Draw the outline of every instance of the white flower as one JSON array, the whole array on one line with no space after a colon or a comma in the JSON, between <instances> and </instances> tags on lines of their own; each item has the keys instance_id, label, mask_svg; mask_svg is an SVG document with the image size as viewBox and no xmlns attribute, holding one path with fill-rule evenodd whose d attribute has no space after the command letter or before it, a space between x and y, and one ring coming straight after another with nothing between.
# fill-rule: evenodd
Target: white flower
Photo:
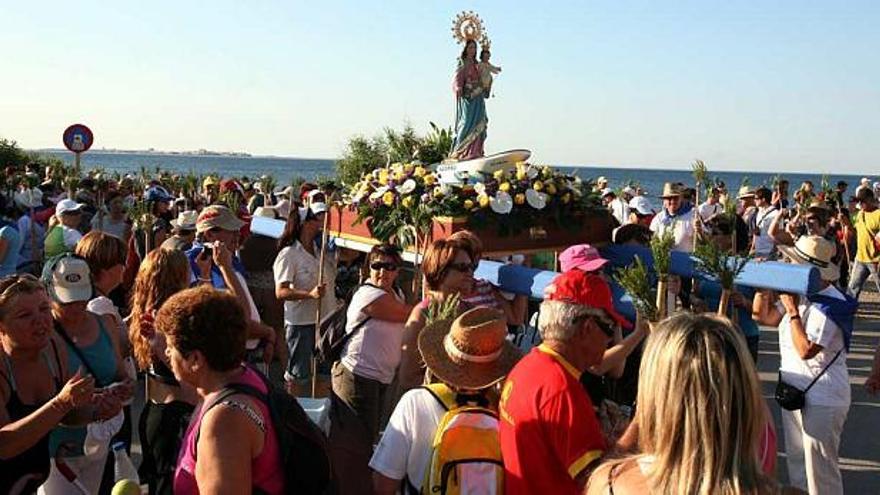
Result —
<instances>
[{"instance_id":1,"label":"white flower","mask_svg":"<svg viewBox=\"0 0 880 495\"><path fill-rule=\"evenodd\" d=\"M413 179L408 179L402 183L397 189L400 194L404 195L413 192L417 185Z\"/></svg>"},{"instance_id":2,"label":"white flower","mask_svg":"<svg viewBox=\"0 0 880 495\"><path fill-rule=\"evenodd\" d=\"M386 192L390 189L386 186L382 186L377 189L371 194L370 193L369 199L374 201L375 200L381 199L385 192Z\"/></svg>"},{"instance_id":3,"label":"white flower","mask_svg":"<svg viewBox=\"0 0 880 495\"><path fill-rule=\"evenodd\" d=\"M547 195L543 193L536 191L533 189L528 189L525 194L527 203L532 207L539 210L543 209L546 205Z\"/></svg>"},{"instance_id":4,"label":"white flower","mask_svg":"<svg viewBox=\"0 0 880 495\"><path fill-rule=\"evenodd\" d=\"M530 179L534 179L539 175L540 171L536 167L529 165L526 170L527 177Z\"/></svg>"},{"instance_id":5,"label":"white flower","mask_svg":"<svg viewBox=\"0 0 880 495\"><path fill-rule=\"evenodd\" d=\"M474 185L474 189L477 194L480 195L484 194L485 192L486 187L484 183L480 182L479 182Z\"/></svg>"},{"instance_id":6,"label":"white flower","mask_svg":"<svg viewBox=\"0 0 880 495\"><path fill-rule=\"evenodd\" d=\"M502 214L507 214L511 212L513 205L512 197L507 193L499 190L495 197L490 198L490 207L495 213Z\"/></svg>"}]
</instances>

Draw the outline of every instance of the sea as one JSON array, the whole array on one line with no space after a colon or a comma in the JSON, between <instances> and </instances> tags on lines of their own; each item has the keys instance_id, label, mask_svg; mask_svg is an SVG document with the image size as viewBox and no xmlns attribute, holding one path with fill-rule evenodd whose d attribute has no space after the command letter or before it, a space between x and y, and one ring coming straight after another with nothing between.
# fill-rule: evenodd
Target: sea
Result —
<instances>
[{"instance_id":1,"label":"sea","mask_svg":"<svg viewBox=\"0 0 880 495\"><path fill-rule=\"evenodd\" d=\"M264 174L271 174L279 184L289 183L298 176L308 180L335 175L335 159L241 156L173 154L93 151L81 155L81 167L85 170L97 168L123 173L137 173L144 167L148 170L154 170L158 167L183 173L193 172L200 175L215 173L225 176L256 178ZM604 175L609 181L610 187L617 188L627 184L637 184L647 191L648 196L660 194L664 182L681 182L693 185L693 177L690 167L686 165L679 169L639 168L621 168L592 165L576 166L567 165L557 167L567 173L574 173L585 179L594 179ZM771 185L777 173L750 171L713 171L708 163L710 177L724 182L730 191L735 192L745 180L750 186ZM824 175L795 172L783 172L783 176L789 180L791 193L798 188L802 181L811 180L817 190ZM854 191L862 176L835 174L828 174L827 179L832 186L842 179L850 185L849 192ZM39 151L72 164L74 158L72 152L54 151Z\"/></svg>"}]
</instances>

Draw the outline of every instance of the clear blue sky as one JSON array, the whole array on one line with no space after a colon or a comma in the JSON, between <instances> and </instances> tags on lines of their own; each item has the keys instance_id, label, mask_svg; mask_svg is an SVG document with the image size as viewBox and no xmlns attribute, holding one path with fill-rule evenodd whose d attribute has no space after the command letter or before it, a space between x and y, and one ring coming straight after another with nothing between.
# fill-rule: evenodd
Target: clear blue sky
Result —
<instances>
[{"instance_id":1,"label":"clear blue sky","mask_svg":"<svg viewBox=\"0 0 880 495\"><path fill-rule=\"evenodd\" d=\"M0 40L4 49L0 82L0 134L30 148L59 146L62 128L76 120L90 125L96 134L96 147L235 150L293 156L336 157L351 134L373 134L384 126L400 126L405 120L425 131L428 121L451 125L454 111L450 80L459 48L450 37L451 20L459 10L475 9L486 22L493 44L493 62L505 69L495 82L496 97L487 101L490 122L487 152L530 147L539 163L682 167L698 156L715 169L797 170L872 173L880 169L880 29L880 1L814 1L550 2L354 1L338 2L294 1L12 2L0 9Z\"/></svg>"}]
</instances>

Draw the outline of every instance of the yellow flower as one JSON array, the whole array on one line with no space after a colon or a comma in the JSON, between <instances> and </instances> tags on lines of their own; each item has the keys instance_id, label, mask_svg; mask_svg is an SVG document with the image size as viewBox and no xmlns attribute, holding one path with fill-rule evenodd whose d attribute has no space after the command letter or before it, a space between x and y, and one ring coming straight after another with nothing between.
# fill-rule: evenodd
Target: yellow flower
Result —
<instances>
[{"instance_id":1,"label":"yellow flower","mask_svg":"<svg viewBox=\"0 0 880 495\"><path fill-rule=\"evenodd\" d=\"M545 165L542 169L542 174L544 178L550 178L552 175L552 169L548 166Z\"/></svg>"},{"instance_id":2,"label":"yellow flower","mask_svg":"<svg viewBox=\"0 0 880 495\"><path fill-rule=\"evenodd\" d=\"M519 193L515 195L514 200L515 204L520 205L524 204L525 202L525 196L523 193Z\"/></svg>"},{"instance_id":3,"label":"yellow flower","mask_svg":"<svg viewBox=\"0 0 880 495\"><path fill-rule=\"evenodd\" d=\"M436 178L433 174L429 174L424 176L424 181L425 185L432 185L436 182Z\"/></svg>"},{"instance_id":4,"label":"yellow flower","mask_svg":"<svg viewBox=\"0 0 880 495\"><path fill-rule=\"evenodd\" d=\"M443 196L444 194L441 188L437 187L439 188L434 189L433 194L434 197L439 198Z\"/></svg>"},{"instance_id":5,"label":"yellow flower","mask_svg":"<svg viewBox=\"0 0 880 495\"><path fill-rule=\"evenodd\" d=\"M387 192L382 195L383 203L387 206L392 206L394 202L394 193L390 191Z\"/></svg>"},{"instance_id":6,"label":"yellow flower","mask_svg":"<svg viewBox=\"0 0 880 495\"><path fill-rule=\"evenodd\" d=\"M481 208L487 208L490 202L489 196L485 194L482 194L478 196L478 198L479 204Z\"/></svg>"},{"instance_id":7,"label":"yellow flower","mask_svg":"<svg viewBox=\"0 0 880 495\"><path fill-rule=\"evenodd\" d=\"M472 200L468 199L464 201L464 208L469 210L473 208L474 207L474 203Z\"/></svg>"},{"instance_id":8,"label":"yellow flower","mask_svg":"<svg viewBox=\"0 0 880 495\"><path fill-rule=\"evenodd\" d=\"M404 172L400 171L399 170L396 174L395 172L395 179L397 182L401 182L405 180L406 179L406 175Z\"/></svg>"},{"instance_id":9,"label":"yellow flower","mask_svg":"<svg viewBox=\"0 0 880 495\"><path fill-rule=\"evenodd\" d=\"M408 163L404 165L403 170L404 172L408 174L413 172L415 167L412 163Z\"/></svg>"},{"instance_id":10,"label":"yellow flower","mask_svg":"<svg viewBox=\"0 0 880 495\"><path fill-rule=\"evenodd\" d=\"M493 175L495 179L500 181L503 177L504 177L505 173L504 169L498 169L500 170L496 170Z\"/></svg>"},{"instance_id":11,"label":"yellow flower","mask_svg":"<svg viewBox=\"0 0 880 495\"><path fill-rule=\"evenodd\" d=\"M566 193L562 196L562 200L563 204L566 204L570 202L571 198L571 194L570 193Z\"/></svg>"},{"instance_id":12,"label":"yellow flower","mask_svg":"<svg viewBox=\"0 0 880 495\"><path fill-rule=\"evenodd\" d=\"M378 180L381 185L387 185L389 177L389 172L385 169L384 169L379 172L379 175Z\"/></svg>"},{"instance_id":13,"label":"yellow flower","mask_svg":"<svg viewBox=\"0 0 880 495\"><path fill-rule=\"evenodd\" d=\"M544 187L543 183L539 180L537 181L535 181L533 185L534 190L540 192Z\"/></svg>"},{"instance_id":14,"label":"yellow flower","mask_svg":"<svg viewBox=\"0 0 880 495\"><path fill-rule=\"evenodd\" d=\"M427 170L423 167L419 166L414 168L413 173L416 177L420 177L425 176Z\"/></svg>"},{"instance_id":15,"label":"yellow flower","mask_svg":"<svg viewBox=\"0 0 880 495\"><path fill-rule=\"evenodd\" d=\"M412 197L413 196L405 196L401 201L401 205L405 208L409 208L413 206L414 201Z\"/></svg>"},{"instance_id":16,"label":"yellow flower","mask_svg":"<svg viewBox=\"0 0 880 495\"><path fill-rule=\"evenodd\" d=\"M505 192L509 192L510 188L510 183L508 182L504 182L499 185L499 190Z\"/></svg>"},{"instance_id":17,"label":"yellow flower","mask_svg":"<svg viewBox=\"0 0 880 495\"><path fill-rule=\"evenodd\" d=\"M516 174L516 178L521 181L526 179L527 178L527 174L525 169L523 168L518 168Z\"/></svg>"},{"instance_id":18,"label":"yellow flower","mask_svg":"<svg viewBox=\"0 0 880 495\"><path fill-rule=\"evenodd\" d=\"M546 193L550 195L555 195L557 191L556 187L554 183L551 182L546 185Z\"/></svg>"}]
</instances>

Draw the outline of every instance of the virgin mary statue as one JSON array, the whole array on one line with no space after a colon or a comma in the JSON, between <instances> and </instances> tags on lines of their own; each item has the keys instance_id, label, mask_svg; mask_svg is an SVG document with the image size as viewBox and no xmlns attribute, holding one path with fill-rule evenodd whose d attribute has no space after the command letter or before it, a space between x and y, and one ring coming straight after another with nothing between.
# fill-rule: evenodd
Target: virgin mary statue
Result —
<instances>
[{"instance_id":1,"label":"virgin mary statue","mask_svg":"<svg viewBox=\"0 0 880 495\"><path fill-rule=\"evenodd\" d=\"M478 64L476 60L477 50L477 42L472 39L466 42L460 58L453 83L453 88L456 99L456 113L455 136L452 150L450 154L451 159L462 161L484 156L484 145L488 120L485 107L486 89L482 87Z\"/></svg>"}]
</instances>

